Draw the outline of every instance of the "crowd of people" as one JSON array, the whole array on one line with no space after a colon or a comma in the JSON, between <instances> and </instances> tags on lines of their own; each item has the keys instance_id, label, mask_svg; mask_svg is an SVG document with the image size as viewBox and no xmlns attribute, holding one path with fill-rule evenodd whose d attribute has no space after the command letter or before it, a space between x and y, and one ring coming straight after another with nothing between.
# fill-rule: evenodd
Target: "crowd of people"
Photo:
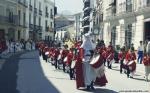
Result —
<instances>
[{"instance_id":1,"label":"crowd of people","mask_svg":"<svg viewBox=\"0 0 150 93\"><path fill-rule=\"evenodd\" d=\"M80 87L84 87L88 90L95 90L94 85L104 86L108 83L107 79L105 75L105 67L108 67L108 69L112 69L112 67L113 63L118 61L120 65L120 74L124 73L126 74L128 78L133 78L134 74L136 70L136 65L137 63L141 64L143 63L145 67L145 77L147 82L148 80L148 76L150 73L150 41L145 45L145 49L142 41L141 41L136 53L135 50L133 43L130 48L127 49L125 46L121 47L118 53L117 57L115 57L115 49L111 42L108 46L105 45L104 40L97 40L97 43L94 43L91 38L89 34L87 34L86 36L85 34L83 41L75 41L73 45L69 48L68 45L64 43L62 44L58 42L53 41L49 42L41 41L36 43L31 40L26 41L22 40L18 41L12 41L14 40L7 41L1 40L0 43L0 53L7 52L7 53L12 52L16 52L25 50L29 51L38 48L39 52L39 55L43 57L43 59L47 62L51 62L51 64L55 66L56 69L62 69L64 73L69 73L70 80L76 80L76 88L79 89Z\"/></svg>"},{"instance_id":2,"label":"crowd of people","mask_svg":"<svg viewBox=\"0 0 150 93\"><path fill-rule=\"evenodd\" d=\"M119 61L120 67L120 74L124 73L126 74L128 78L133 78L134 74L136 70L136 65L137 63L141 64L143 63L145 67L145 77L148 82L148 76L150 73L150 42L147 44L146 53L144 52L144 48L141 41L140 40L140 45L136 53L134 47L133 43L130 48L126 49L125 45L121 48L120 49L117 58L118 60L115 59L115 49L111 42L110 42L109 46L106 47L104 41L102 40L98 40L96 44L94 43L90 37L90 35L85 35L83 41L76 41L72 47L68 47L68 45L66 44L62 46L57 44L50 46L47 44L43 42L39 42L37 45L38 49L39 49L39 53L43 58L46 62L51 62L53 66L54 65L56 69L62 69L64 73L65 72L69 73L70 80L75 79L76 81L76 88L79 89L80 87L84 87L88 90L95 90L94 85L104 86L108 83L107 79L105 75L105 66L109 68L107 69L112 69L112 66L114 62Z\"/></svg>"},{"instance_id":3,"label":"crowd of people","mask_svg":"<svg viewBox=\"0 0 150 93\"><path fill-rule=\"evenodd\" d=\"M29 50L35 50L35 45L36 45L34 41L30 40L25 41L24 39L23 41L23 39L19 41L15 41L11 39L12 40L6 41L8 40L2 40L4 39L0 40L0 55L4 54L13 53L25 50L31 51Z\"/></svg>"}]
</instances>

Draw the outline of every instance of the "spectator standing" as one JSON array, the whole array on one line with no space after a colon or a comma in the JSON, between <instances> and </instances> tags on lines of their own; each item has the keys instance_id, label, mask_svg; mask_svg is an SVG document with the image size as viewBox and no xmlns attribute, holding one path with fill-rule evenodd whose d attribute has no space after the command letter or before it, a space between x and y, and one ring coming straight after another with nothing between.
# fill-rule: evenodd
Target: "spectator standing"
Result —
<instances>
[{"instance_id":1,"label":"spectator standing","mask_svg":"<svg viewBox=\"0 0 150 93\"><path fill-rule=\"evenodd\" d=\"M143 43L144 42L140 41L140 46L138 48L138 57L137 62L141 64L142 64L143 56L144 48Z\"/></svg>"}]
</instances>

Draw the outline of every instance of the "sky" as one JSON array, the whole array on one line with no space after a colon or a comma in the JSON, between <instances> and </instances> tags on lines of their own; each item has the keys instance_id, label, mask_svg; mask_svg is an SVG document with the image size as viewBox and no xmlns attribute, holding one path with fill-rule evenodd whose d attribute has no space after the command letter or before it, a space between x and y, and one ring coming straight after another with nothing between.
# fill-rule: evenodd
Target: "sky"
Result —
<instances>
[{"instance_id":1,"label":"sky","mask_svg":"<svg viewBox=\"0 0 150 93\"><path fill-rule=\"evenodd\" d=\"M58 8L57 7L58 13L62 14L61 13L65 11L66 12L68 13L69 12L73 14L77 13L82 12L83 6L83 0L55 0L55 3Z\"/></svg>"}]
</instances>

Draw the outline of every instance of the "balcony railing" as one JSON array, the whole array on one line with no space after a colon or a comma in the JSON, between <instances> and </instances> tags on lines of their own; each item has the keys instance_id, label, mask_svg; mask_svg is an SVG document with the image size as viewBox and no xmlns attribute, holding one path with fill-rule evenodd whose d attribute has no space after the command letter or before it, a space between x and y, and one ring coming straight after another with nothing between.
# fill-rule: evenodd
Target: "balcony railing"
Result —
<instances>
[{"instance_id":1,"label":"balcony railing","mask_svg":"<svg viewBox=\"0 0 150 93\"><path fill-rule=\"evenodd\" d=\"M48 32L49 31L49 27L45 27L45 31Z\"/></svg>"},{"instance_id":2,"label":"balcony railing","mask_svg":"<svg viewBox=\"0 0 150 93\"><path fill-rule=\"evenodd\" d=\"M132 12L132 4L128 5L126 7L126 12Z\"/></svg>"},{"instance_id":3,"label":"balcony railing","mask_svg":"<svg viewBox=\"0 0 150 93\"><path fill-rule=\"evenodd\" d=\"M39 26L39 31L42 32L42 26Z\"/></svg>"},{"instance_id":4,"label":"balcony railing","mask_svg":"<svg viewBox=\"0 0 150 93\"><path fill-rule=\"evenodd\" d=\"M52 15L51 13L50 18L53 19L54 15L53 17L53 13Z\"/></svg>"},{"instance_id":5,"label":"balcony railing","mask_svg":"<svg viewBox=\"0 0 150 93\"><path fill-rule=\"evenodd\" d=\"M37 15L37 8L34 8L34 14Z\"/></svg>"},{"instance_id":6,"label":"balcony railing","mask_svg":"<svg viewBox=\"0 0 150 93\"><path fill-rule=\"evenodd\" d=\"M90 11L85 11L83 17L83 18L89 16L90 16Z\"/></svg>"},{"instance_id":7,"label":"balcony railing","mask_svg":"<svg viewBox=\"0 0 150 93\"><path fill-rule=\"evenodd\" d=\"M147 0L147 3L146 3L149 8L150 6L150 0Z\"/></svg>"},{"instance_id":8,"label":"balcony railing","mask_svg":"<svg viewBox=\"0 0 150 93\"><path fill-rule=\"evenodd\" d=\"M33 24L29 24L29 29L33 30L34 29L34 25Z\"/></svg>"},{"instance_id":9,"label":"balcony railing","mask_svg":"<svg viewBox=\"0 0 150 93\"><path fill-rule=\"evenodd\" d=\"M42 15L42 10L39 10L39 15Z\"/></svg>"},{"instance_id":10,"label":"balcony railing","mask_svg":"<svg viewBox=\"0 0 150 93\"><path fill-rule=\"evenodd\" d=\"M25 7L28 7L28 2L27 1L23 1L23 3L21 0L17 0L19 1L17 2Z\"/></svg>"},{"instance_id":11,"label":"balcony railing","mask_svg":"<svg viewBox=\"0 0 150 93\"><path fill-rule=\"evenodd\" d=\"M30 11L32 11L32 7L33 8L31 4L29 6Z\"/></svg>"},{"instance_id":12,"label":"balcony railing","mask_svg":"<svg viewBox=\"0 0 150 93\"><path fill-rule=\"evenodd\" d=\"M49 17L49 13L47 11L45 14L46 17Z\"/></svg>"},{"instance_id":13,"label":"balcony railing","mask_svg":"<svg viewBox=\"0 0 150 93\"><path fill-rule=\"evenodd\" d=\"M106 9L107 15L108 16L115 16L116 14L116 7L112 6L113 7L110 7Z\"/></svg>"},{"instance_id":14,"label":"balcony railing","mask_svg":"<svg viewBox=\"0 0 150 93\"><path fill-rule=\"evenodd\" d=\"M3 16L0 15L0 23L4 23L5 24L6 23L16 25L18 25L18 16L16 15L11 16L13 17Z\"/></svg>"},{"instance_id":15,"label":"balcony railing","mask_svg":"<svg viewBox=\"0 0 150 93\"><path fill-rule=\"evenodd\" d=\"M84 20L82 26L90 25L90 21L88 20L85 21Z\"/></svg>"},{"instance_id":16,"label":"balcony railing","mask_svg":"<svg viewBox=\"0 0 150 93\"><path fill-rule=\"evenodd\" d=\"M83 0L84 4L86 2L90 2L90 0Z\"/></svg>"},{"instance_id":17,"label":"balcony railing","mask_svg":"<svg viewBox=\"0 0 150 93\"><path fill-rule=\"evenodd\" d=\"M83 10L86 8L90 7L90 2L86 2L85 1Z\"/></svg>"}]
</instances>

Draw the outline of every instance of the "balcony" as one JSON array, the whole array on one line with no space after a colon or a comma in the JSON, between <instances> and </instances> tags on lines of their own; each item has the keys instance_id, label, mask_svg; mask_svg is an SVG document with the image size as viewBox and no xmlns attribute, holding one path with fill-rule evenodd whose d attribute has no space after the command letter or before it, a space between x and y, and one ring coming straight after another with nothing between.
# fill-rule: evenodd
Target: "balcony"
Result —
<instances>
[{"instance_id":1,"label":"balcony","mask_svg":"<svg viewBox=\"0 0 150 93\"><path fill-rule=\"evenodd\" d=\"M90 3L89 2L85 2L84 5L84 6L83 10L86 11L84 10L90 8Z\"/></svg>"},{"instance_id":2,"label":"balcony","mask_svg":"<svg viewBox=\"0 0 150 93\"><path fill-rule=\"evenodd\" d=\"M45 31L48 32L49 31L49 27L45 27Z\"/></svg>"},{"instance_id":3,"label":"balcony","mask_svg":"<svg viewBox=\"0 0 150 93\"><path fill-rule=\"evenodd\" d=\"M39 10L39 15L42 15L42 10Z\"/></svg>"},{"instance_id":4,"label":"balcony","mask_svg":"<svg viewBox=\"0 0 150 93\"><path fill-rule=\"evenodd\" d=\"M29 29L32 30L34 29L34 25L33 24L29 24Z\"/></svg>"},{"instance_id":5,"label":"balcony","mask_svg":"<svg viewBox=\"0 0 150 93\"><path fill-rule=\"evenodd\" d=\"M28 26L28 25L25 21L23 24L24 29L25 28L29 27Z\"/></svg>"},{"instance_id":6,"label":"balcony","mask_svg":"<svg viewBox=\"0 0 150 93\"><path fill-rule=\"evenodd\" d=\"M42 32L42 26L37 27L39 28L39 32Z\"/></svg>"},{"instance_id":7,"label":"balcony","mask_svg":"<svg viewBox=\"0 0 150 93\"><path fill-rule=\"evenodd\" d=\"M90 0L83 0L84 4L86 2L90 2Z\"/></svg>"},{"instance_id":8,"label":"balcony","mask_svg":"<svg viewBox=\"0 0 150 93\"><path fill-rule=\"evenodd\" d=\"M85 34L89 32L90 28L88 27L84 27L83 32L83 34Z\"/></svg>"},{"instance_id":9,"label":"balcony","mask_svg":"<svg viewBox=\"0 0 150 93\"><path fill-rule=\"evenodd\" d=\"M22 2L21 0L18 0L18 3L23 6L27 8L28 6L28 2L26 0Z\"/></svg>"},{"instance_id":10,"label":"balcony","mask_svg":"<svg viewBox=\"0 0 150 93\"><path fill-rule=\"evenodd\" d=\"M111 6L116 6L116 0L112 0L112 2L108 5Z\"/></svg>"},{"instance_id":11,"label":"balcony","mask_svg":"<svg viewBox=\"0 0 150 93\"><path fill-rule=\"evenodd\" d=\"M128 5L126 7L126 12L132 12L133 11L132 6L132 4Z\"/></svg>"},{"instance_id":12,"label":"balcony","mask_svg":"<svg viewBox=\"0 0 150 93\"><path fill-rule=\"evenodd\" d=\"M13 17L4 16L0 15L0 23L5 24L6 24L18 25L18 16L16 15L11 16Z\"/></svg>"},{"instance_id":13,"label":"balcony","mask_svg":"<svg viewBox=\"0 0 150 93\"><path fill-rule=\"evenodd\" d=\"M25 1L23 3L26 8L28 7L28 3L29 2Z\"/></svg>"},{"instance_id":14,"label":"balcony","mask_svg":"<svg viewBox=\"0 0 150 93\"><path fill-rule=\"evenodd\" d=\"M49 17L49 13L47 11L45 14L46 17Z\"/></svg>"},{"instance_id":15,"label":"balcony","mask_svg":"<svg viewBox=\"0 0 150 93\"><path fill-rule=\"evenodd\" d=\"M34 8L34 14L37 15L37 8Z\"/></svg>"},{"instance_id":16,"label":"balcony","mask_svg":"<svg viewBox=\"0 0 150 93\"><path fill-rule=\"evenodd\" d=\"M107 17L114 16L116 15L116 8L117 7L113 6L111 7L110 7L106 9L107 15Z\"/></svg>"},{"instance_id":17,"label":"balcony","mask_svg":"<svg viewBox=\"0 0 150 93\"><path fill-rule=\"evenodd\" d=\"M85 26L90 25L90 21L89 20L83 21L82 27L83 26Z\"/></svg>"},{"instance_id":18,"label":"balcony","mask_svg":"<svg viewBox=\"0 0 150 93\"><path fill-rule=\"evenodd\" d=\"M29 10L32 11L32 7L33 8L31 4L29 6Z\"/></svg>"},{"instance_id":19,"label":"balcony","mask_svg":"<svg viewBox=\"0 0 150 93\"><path fill-rule=\"evenodd\" d=\"M50 18L53 19L54 15L52 14L51 13Z\"/></svg>"},{"instance_id":20,"label":"balcony","mask_svg":"<svg viewBox=\"0 0 150 93\"><path fill-rule=\"evenodd\" d=\"M150 7L150 0L147 0L147 4L146 2L147 7Z\"/></svg>"},{"instance_id":21,"label":"balcony","mask_svg":"<svg viewBox=\"0 0 150 93\"><path fill-rule=\"evenodd\" d=\"M83 17L83 18L89 16L90 16L90 11L85 11Z\"/></svg>"}]
</instances>

